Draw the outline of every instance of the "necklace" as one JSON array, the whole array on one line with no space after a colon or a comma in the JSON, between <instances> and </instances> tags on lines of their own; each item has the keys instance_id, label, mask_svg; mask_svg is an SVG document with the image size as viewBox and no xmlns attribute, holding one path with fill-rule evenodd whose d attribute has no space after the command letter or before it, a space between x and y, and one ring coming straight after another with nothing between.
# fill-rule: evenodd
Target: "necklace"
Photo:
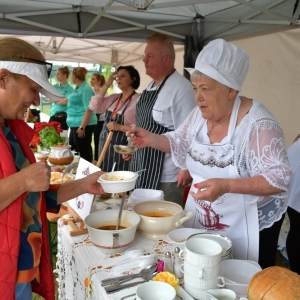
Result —
<instances>
[{"instance_id":1,"label":"necklace","mask_svg":"<svg viewBox=\"0 0 300 300\"><path fill-rule=\"evenodd\" d=\"M211 121L212 125L212 126L208 133L207 132L208 137L210 137L214 128L224 123L231 115L231 112L223 121L219 123L215 123Z\"/></svg>"},{"instance_id":2,"label":"necklace","mask_svg":"<svg viewBox=\"0 0 300 300\"><path fill-rule=\"evenodd\" d=\"M121 94L118 100L112 113L111 118L113 120L115 120L117 113L117 111L123 107L126 103L126 102L131 100L132 96L135 94L135 90L126 100L122 102L121 99L123 95L124 94ZM121 102L122 104L120 107Z\"/></svg>"}]
</instances>

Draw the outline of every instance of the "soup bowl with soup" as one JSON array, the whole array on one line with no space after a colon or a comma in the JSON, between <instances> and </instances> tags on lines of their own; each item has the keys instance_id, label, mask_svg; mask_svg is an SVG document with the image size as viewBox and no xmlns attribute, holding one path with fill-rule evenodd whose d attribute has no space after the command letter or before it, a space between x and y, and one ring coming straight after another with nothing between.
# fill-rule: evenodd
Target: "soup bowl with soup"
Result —
<instances>
[{"instance_id":1,"label":"soup bowl with soup","mask_svg":"<svg viewBox=\"0 0 300 300\"><path fill-rule=\"evenodd\" d=\"M137 204L133 207L133 211L139 215L141 219L138 228L142 231L142 235L146 238L156 240L164 239L169 232L174 229L182 225L186 221L190 219L194 214L191 212L184 212L181 206L175 203L170 202L166 201L154 200L150 200L152 201L147 201Z\"/></svg>"},{"instance_id":2,"label":"soup bowl with soup","mask_svg":"<svg viewBox=\"0 0 300 300\"><path fill-rule=\"evenodd\" d=\"M118 253L122 252L127 249L133 240L134 240L137 227L140 221L139 215L133 212L124 210L122 214L120 225L118 230L115 230L118 217L119 211L118 209L111 209L109 210L103 210L92 213L86 217L84 221L87 228L89 232L90 238L92 243L99 248L102 252L107 253Z\"/></svg>"}]
</instances>

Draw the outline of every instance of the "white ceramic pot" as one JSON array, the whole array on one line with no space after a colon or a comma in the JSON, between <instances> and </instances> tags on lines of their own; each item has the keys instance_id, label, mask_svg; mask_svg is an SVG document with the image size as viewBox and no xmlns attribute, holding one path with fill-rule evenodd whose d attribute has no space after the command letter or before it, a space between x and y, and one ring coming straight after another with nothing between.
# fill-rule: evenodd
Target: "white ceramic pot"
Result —
<instances>
[{"instance_id":1,"label":"white ceramic pot","mask_svg":"<svg viewBox=\"0 0 300 300\"><path fill-rule=\"evenodd\" d=\"M215 277L219 275L220 275L221 268L221 264L217 264L216 266L210 267L204 267L196 266L192 264L185 260L184 262L185 263L180 266L180 269L184 274L185 272L196 278L203 278L205 279Z\"/></svg>"},{"instance_id":2,"label":"white ceramic pot","mask_svg":"<svg viewBox=\"0 0 300 300\"><path fill-rule=\"evenodd\" d=\"M87 216L84 221L89 233L92 243L99 248L102 252L109 253L113 253L122 252L127 249L130 244L134 239L136 230L139 223L140 219L139 215L133 212L127 211L123 211L120 225L127 227L126 229L116 230L106 230L96 229L102 226L115 225L118 218L119 210L110 209L112 210L104 210L95 212ZM115 236L116 233L118 237Z\"/></svg>"},{"instance_id":3,"label":"white ceramic pot","mask_svg":"<svg viewBox=\"0 0 300 300\"><path fill-rule=\"evenodd\" d=\"M98 181L101 185L103 189L106 193L120 193L130 191L130 190L134 189L136 181L138 177L138 174L133 172L125 171L116 171L114 172L105 173L99 177Z\"/></svg>"},{"instance_id":4,"label":"white ceramic pot","mask_svg":"<svg viewBox=\"0 0 300 300\"><path fill-rule=\"evenodd\" d=\"M191 239L186 242L185 246L185 250L180 250L179 257L183 259L196 266L207 267L211 267L215 266L220 263L221 259L222 252L222 248L217 242L207 239Z\"/></svg>"},{"instance_id":5,"label":"white ceramic pot","mask_svg":"<svg viewBox=\"0 0 300 300\"><path fill-rule=\"evenodd\" d=\"M52 146L48 157L48 160L51 164L56 165L66 165L72 163L73 159L73 154L71 150L69 145L59 145L55 146Z\"/></svg>"},{"instance_id":6,"label":"white ceramic pot","mask_svg":"<svg viewBox=\"0 0 300 300\"><path fill-rule=\"evenodd\" d=\"M155 240L164 239L169 232L174 229L182 225L185 221L189 219L193 216L192 212L185 213L180 205L171 202L165 201L154 200L140 203L135 205L133 209L136 213L140 215L141 221L138 227L142 232L142 235L146 238ZM164 216L164 212L170 216L151 217L143 215L152 212L159 213Z\"/></svg>"},{"instance_id":7,"label":"white ceramic pot","mask_svg":"<svg viewBox=\"0 0 300 300\"><path fill-rule=\"evenodd\" d=\"M42 152L38 152L34 153L34 155L37 161L47 161L49 153L47 152L40 151Z\"/></svg>"}]
</instances>

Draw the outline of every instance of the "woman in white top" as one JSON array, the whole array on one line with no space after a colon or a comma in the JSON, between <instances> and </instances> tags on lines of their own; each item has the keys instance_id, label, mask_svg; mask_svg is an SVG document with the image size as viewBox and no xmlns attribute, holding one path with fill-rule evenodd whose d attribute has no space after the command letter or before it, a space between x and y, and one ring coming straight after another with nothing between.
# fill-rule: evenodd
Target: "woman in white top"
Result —
<instances>
[{"instance_id":1,"label":"woman in white top","mask_svg":"<svg viewBox=\"0 0 300 300\"><path fill-rule=\"evenodd\" d=\"M290 169L285 148L282 129L268 110L258 102L238 95L247 73L249 59L247 54L241 49L221 39L217 39L206 45L197 58L194 69L189 69L198 107L194 109L184 123L177 130L160 135L156 135L139 128L132 129L137 136L132 143L139 147L145 147L149 146L171 154L175 164L183 169L188 169L193 179L193 184L186 205L185 210L194 212L194 217L183 224L187 227L204 228L226 236L233 241L233 257L239 259L248 259L256 261L264 268L275 264L278 237L284 214L287 208L287 194L290 178Z\"/></svg>"}]
</instances>

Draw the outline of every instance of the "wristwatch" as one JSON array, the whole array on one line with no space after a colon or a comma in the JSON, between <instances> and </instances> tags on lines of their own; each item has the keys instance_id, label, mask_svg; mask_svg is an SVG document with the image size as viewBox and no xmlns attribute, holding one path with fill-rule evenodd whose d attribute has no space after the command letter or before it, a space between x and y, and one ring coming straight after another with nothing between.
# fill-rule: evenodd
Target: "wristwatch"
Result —
<instances>
[{"instance_id":1,"label":"wristwatch","mask_svg":"<svg viewBox=\"0 0 300 300\"><path fill-rule=\"evenodd\" d=\"M80 130L84 130L84 128L83 127L79 127Z\"/></svg>"}]
</instances>

